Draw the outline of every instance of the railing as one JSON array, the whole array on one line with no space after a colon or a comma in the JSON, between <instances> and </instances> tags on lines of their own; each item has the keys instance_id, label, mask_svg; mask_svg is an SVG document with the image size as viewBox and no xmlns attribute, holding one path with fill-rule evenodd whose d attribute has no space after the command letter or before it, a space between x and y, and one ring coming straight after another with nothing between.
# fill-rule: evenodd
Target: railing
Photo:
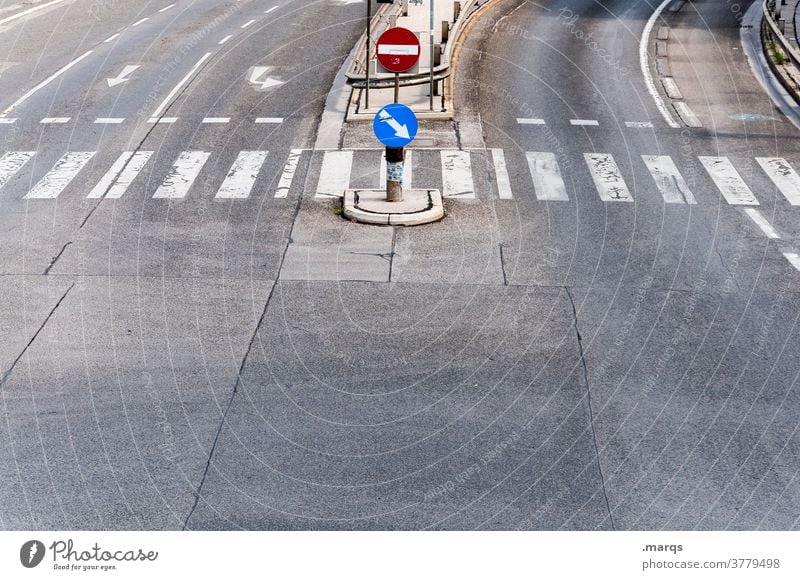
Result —
<instances>
[{"instance_id":1,"label":"railing","mask_svg":"<svg viewBox=\"0 0 800 580\"><path fill-rule=\"evenodd\" d=\"M763 18L772 37L785 55L791 60L794 65L800 67L800 51L791 44L786 38L775 19L776 5L776 0L764 0L763 5Z\"/></svg>"},{"instance_id":2,"label":"railing","mask_svg":"<svg viewBox=\"0 0 800 580\"><path fill-rule=\"evenodd\" d=\"M441 62L433 68L434 82L441 81L450 75L450 62L462 29L474 10L488 0L465 0L454 22L449 27L446 41L441 50ZM366 84L366 67L369 61L374 57L374 53L370 55L370 60L365 59L365 52L366 34L363 34L357 44L355 56L346 74L349 83L356 88L364 88ZM397 5L383 5L387 10L380 10L373 18L371 27L372 35L378 36L389 27L391 9L395 8L396 15L400 15L404 2ZM426 68L422 71L411 73L404 73L399 75L400 86L409 86L430 83L430 69ZM370 88L388 88L395 86L395 75L392 73L370 72ZM371 38L371 46L375 46L374 39Z\"/></svg>"}]
</instances>

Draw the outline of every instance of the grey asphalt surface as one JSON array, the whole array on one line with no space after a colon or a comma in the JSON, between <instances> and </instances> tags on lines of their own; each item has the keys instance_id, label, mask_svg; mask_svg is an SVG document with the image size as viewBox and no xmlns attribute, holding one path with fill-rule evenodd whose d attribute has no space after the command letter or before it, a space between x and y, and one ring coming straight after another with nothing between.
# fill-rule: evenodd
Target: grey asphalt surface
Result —
<instances>
[{"instance_id":1,"label":"grey asphalt surface","mask_svg":"<svg viewBox=\"0 0 800 580\"><path fill-rule=\"evenodd\" d=\"M504 149L512 184L525 183L525 151L556 151L566 179L570 202L537 201L531 186L516 186L514 199L448 200L445 221L417 228L376 228L343 222L331 202L313 199L320 155L306 150L288 200L271 197L290 148L312 148L315 128L335 73L358 36L363 4L328 1L284 5L264 16L273 3L208 1L128 5L113 2L97 21L87 17L94 5L76 0L0 30L0 82L15 89L0 102L3 106L90 48L93 53L11 113L17 122L0 126L1 151L37 150L36 156L0 190L0 281L5 299L0 305L0 527L6 529L789 529L798 527L798 330L800 274L779 252L797 245L797 215L752 159L773 154L799 160L795 129L776 112L738 54L734 13L705 5L664 18L674 29L670 55L676 80L705 125L702 129L667 128L639 72L639 36L654 7L637 1L500 2L474 29L463 49L456 83L462 129L480 117L484 147ZM783 238L770 241L740 208L725 203L697 161L697 155L729 155L756 192L763 212ZM85 195L122 151L154 150L154 160L119 200L88 200ZM699 202L695 205L664 205L638 155L672 155ZM67 150L99 153L55 202L22 197ZM270 150L253 194L244 201L212 198L239 150ZM637 203L602 203L593 188L582 153L612 152ZM181 150L213 152L187 198L152 200L152 194ZM165 112L179 122L155 126L146 120L170 90L207 51L213 54ZM260 93L246 82L252 66L266 66L286 84ZM419 150L414 180L438 187L435 152ZM488 151L475 150L472 159L477 191L492 191ZM104 80L139 62L129 82L110 89ZM547 128L518 125L516 117L546 117ZM577 40L574 29L590 33L604 53ZM253 125L256 116L285 117L281 125ZM67 125L40 125L44 116L71 116ZM572 127L569 119L597 119L599 127ZM93 125L101 117L126 117L121 125ZM210 116L231 116L228 125L201 124ZM625 121L650 121L653 129L629 129ZM751 121L734 121L742 113L760 115ZM568 27L565 10L580 17Z\"/></svg>"}]
</instances>

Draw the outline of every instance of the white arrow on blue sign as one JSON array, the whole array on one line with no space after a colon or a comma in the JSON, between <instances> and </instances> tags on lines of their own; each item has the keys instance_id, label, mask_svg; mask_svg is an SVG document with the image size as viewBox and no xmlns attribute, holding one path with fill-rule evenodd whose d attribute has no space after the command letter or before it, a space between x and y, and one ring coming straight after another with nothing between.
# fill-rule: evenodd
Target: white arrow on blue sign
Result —
<instances>
[{"instance_id":1,"label":"white arrow on blue sign","mask_svg":"<svg viewBox=\"0 0 800 580\"><path fill-rule=\"evenodd\" d=\"M412 110L406 106L398 103L393 103L385 106L379 110L374 119L373 126L376 137L385 147L403 147L409 144L416 136L418 129L418 121Z\"/></svg>"}]
</instances>

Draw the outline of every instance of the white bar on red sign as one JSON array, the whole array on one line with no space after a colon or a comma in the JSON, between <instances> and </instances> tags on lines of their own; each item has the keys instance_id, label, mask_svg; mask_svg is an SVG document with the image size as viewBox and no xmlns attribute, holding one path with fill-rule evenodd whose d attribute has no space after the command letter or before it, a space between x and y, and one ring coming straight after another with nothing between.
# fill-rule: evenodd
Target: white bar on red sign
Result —
<instances>
[{"instance_id":1,"label":"white bar on red sign","mask_svg":"<svg viewBox=\"0 0 800 580\"><path fill-rule=\"evenodd\" d=\"M399 55L419 55L419 45L407 45L385 44L378 44L377 50L378 54Z\"/></svg>"}]
</instances>

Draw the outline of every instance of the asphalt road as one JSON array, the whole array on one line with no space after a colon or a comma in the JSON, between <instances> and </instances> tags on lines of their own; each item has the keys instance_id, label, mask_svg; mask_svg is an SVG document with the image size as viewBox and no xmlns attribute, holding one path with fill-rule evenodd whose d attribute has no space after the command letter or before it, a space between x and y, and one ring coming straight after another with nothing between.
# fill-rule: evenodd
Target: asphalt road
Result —
<instances>
[{"instance_id":1,"label":"asphalt road","mask_svg":"<svg viewBox=\"0 0 800 580\"><path fill-rule=\"evenodd\" d=\"M703 127L686 128L660 84L653 85L676 127L666 121L640 71L640 37L654 7L638 1L502 2L474 27L458 62L456 123L422 127L435 146L414 150L414 184L452 189L444 222L419 228L378 228L349 224L334 214L335 202L315 195L330 176L345 173L354 188L377 180L376 150L310 151L327 92L361 28L362 3L331 0L303 4L259 2L92 3L73 0L0 25L0 157L0 282L5 299L0 306L0 527L6 529L788 529L798 527L798 270L786 256L798 251L798 211L755 160L781 157L800 168L796 129L777 111L749 70L741 49L736 13L707 3L664 14L646 47L651 74L659 83L654 54L666 48L667 67ZM714 182L700 158L717 168L729 161L749 187ZM667 46L655 46L660 26L671 27ZM496 149L503 152L509 179L498 169ZM668 177L656 183L653 166Z\"/></svg>"}]
</instances>

